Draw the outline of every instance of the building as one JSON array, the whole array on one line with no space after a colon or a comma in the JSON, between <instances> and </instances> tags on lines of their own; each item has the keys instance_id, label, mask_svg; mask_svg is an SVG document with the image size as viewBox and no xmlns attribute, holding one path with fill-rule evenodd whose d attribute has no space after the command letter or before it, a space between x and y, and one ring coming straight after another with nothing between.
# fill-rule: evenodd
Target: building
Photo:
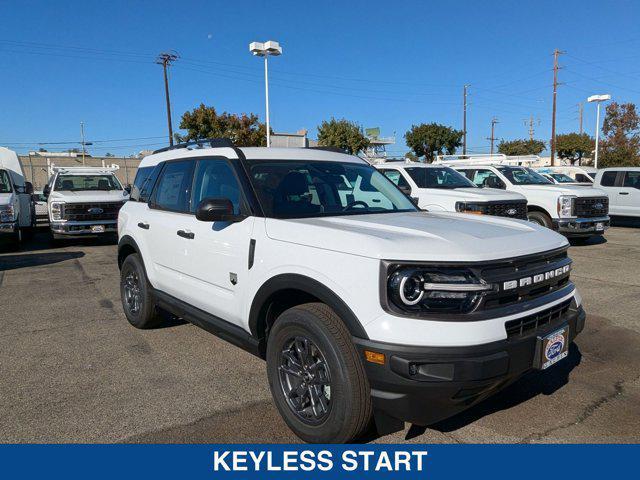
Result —
<instances>
[{"instance_id":1,"label":"building","mask_svg":"<svg viewBox=\"0 0 640 480\"><path fill-rule=\"evenodd\" d=\"M271 147L297 148L304 148L317 146L317 141L308 139L306 134L308 133L306 129L302 129L295 133L277 133L275 132L270 135Z\"/></svg>"}]
</instances>

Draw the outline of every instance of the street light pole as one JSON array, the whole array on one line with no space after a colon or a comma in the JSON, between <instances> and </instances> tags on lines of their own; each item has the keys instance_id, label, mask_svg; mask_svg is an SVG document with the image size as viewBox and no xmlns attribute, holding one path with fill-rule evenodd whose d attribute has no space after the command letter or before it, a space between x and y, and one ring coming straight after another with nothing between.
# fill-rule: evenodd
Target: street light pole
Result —
<instances>
[{"instance_id":1,"label":"street light pole","mask_svg":"<svg viewBox=\"0 0 640 480\"><path fill-rule=\"evenodd\" d=\"M282 55L282 49L277 41L268 41L266 42L252 42L249 46L250 52L255 56L264 56L265 87L265 105L266 113L265 111L266 127L266 146L270 148L270 124L269 101L268 74L268 55L277 56Z\"/></svg>"},{"instance_id":2,"label":"street light pole","mask_svg":"<svg viewBox=\"0 0 640 480\"><path fill-rule=\"evenodd\" d=\"M80 123L81 129L81 135L82 155L82 163L84 167L85 165L85 145L84 126L84 122L82 122Z\"/></svg>"},{"instance_id":3,"label":"street light pole","mask_svg":"<svg viewBox=\"0 0 640 480\"><path fill-rule=\"evenodd\" d=\"M596 124L595 141L594 166L597 170L598 162L599 138L600 112L600 106L601 102L606 101L611 99L611 95L607 94L602 95L593 95L587 98L588 102L596 102L597 104Z\"/></svg>"}]
</instances>

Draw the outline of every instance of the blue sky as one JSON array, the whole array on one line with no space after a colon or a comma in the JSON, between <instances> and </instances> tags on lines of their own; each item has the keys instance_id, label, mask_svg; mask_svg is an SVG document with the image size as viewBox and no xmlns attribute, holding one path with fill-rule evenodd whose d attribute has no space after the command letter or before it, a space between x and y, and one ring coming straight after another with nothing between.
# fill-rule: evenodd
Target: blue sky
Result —
<instances>
[{"instance_id":1,"label":"blue sky","mask_svg":"<svg viewBox=\"0 0 640 480\"><path fill-rule=\"evenodd\" d=\"M558 95L558 133L578 130L578 103L595 93L609 93L619 102L640 102L640 2L626 1L416 1L394 2L363 1L319 2L281 1L148 1L0 1L0 144L22 152L38 147L35 142L79 142L79 123L85 121L87 141L94 141L93 154L128 154L165 145L166 121L161 67L154 63L155 56L162 50L175 50L183 57L170 69L174 128L178 126L180 114L202 102L227 112L255 112L264 120L263 64L248 52L249 41L279 40L285 53L270 62L271 123L274 131L294 131L306 127L315 138L317 124L332 116L356 121L364 127L379 126L385 136L396 132L398 143L390 149L398 155L407 150L402 136L412 124L433 121L462 128L462 85L469 84L468 139L469 151L488 152L491 117L498 117L496 137L510 139L528 136L526 121L533 114L536 138L546 141L550 138L553 49L563 50ZM594 132L595 106L584 104L584 130ZM44 147L58 151L78 145L52 143Z\"/></svg>"}]
</instances>

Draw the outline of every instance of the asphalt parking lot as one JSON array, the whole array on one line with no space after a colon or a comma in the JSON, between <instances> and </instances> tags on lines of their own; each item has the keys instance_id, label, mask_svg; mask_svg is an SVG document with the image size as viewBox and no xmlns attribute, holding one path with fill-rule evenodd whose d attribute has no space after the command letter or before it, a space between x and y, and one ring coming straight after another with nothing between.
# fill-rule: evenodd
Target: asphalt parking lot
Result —
<instances>
[{"instance_id":1,"label":"asphalt parking lot","mask_svg":"<svg viewBox=\"0 0 640 480\"><path fill-rule=\"evenodd\" d=\"M116 245L87 239L52 248L44 231L19 251L0 254L0 442L150 442L157 443L298 442L279 416L271 400L263 362L188 323L150 331L139 331L127 324L120 305ZM605 241L570 247L570 254L574 261L573 279L581 291L588 316L587 325L567 359L547 371L530 374L501 393L461 415L427 429L414 427L371 441L432 443L467 442L640 442L640 225L624 224L608 230Z\"/></svg>"}]
</instances>

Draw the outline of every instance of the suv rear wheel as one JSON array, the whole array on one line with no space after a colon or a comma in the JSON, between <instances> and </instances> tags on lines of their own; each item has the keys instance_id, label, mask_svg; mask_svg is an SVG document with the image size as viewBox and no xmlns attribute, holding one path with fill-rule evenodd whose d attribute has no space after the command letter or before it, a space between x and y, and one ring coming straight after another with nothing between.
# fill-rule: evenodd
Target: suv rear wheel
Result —
<instances>
[{"instance_id":1,"label":"suv rear wheel","mask_svg":"<svg viewBox=\"0 0 640 480\"><path fill-rule=\"evenodd\" d=\"M125 315L128 321L135 327L141 329L155 328L162 323L162 319L158 316L155 305L149 286L142 261L138 254L132 254L127 256L122 265L120 285L122 303Z\"/></svg>"},{"instance_id":2,"label":"suv rear wheel","mask_svg":"<svg viewBox=\"0 0 640 480\"><path fill-rule=\"evenodd\" d=\"M315 443L349 442L363 433L369 423L372 413L369 384L363 367L346 326L329 306L319 303L309 303L288 309L280 315L270 333L267 348L267 369L270 388L277 407L285 421L295 434L305 441Z\"/></svg>"}]
</instances>

